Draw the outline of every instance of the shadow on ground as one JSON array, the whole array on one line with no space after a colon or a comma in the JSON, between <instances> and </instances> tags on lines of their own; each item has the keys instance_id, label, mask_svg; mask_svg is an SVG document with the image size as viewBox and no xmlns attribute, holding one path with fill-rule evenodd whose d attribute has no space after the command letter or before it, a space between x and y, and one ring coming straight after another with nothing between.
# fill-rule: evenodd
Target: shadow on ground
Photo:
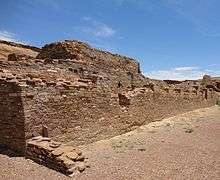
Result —
<instances>
[{"instance_id":1,"label":"shadow on ground","mask_svg":"<svg viewBox=\"0 0 220 180\"><path fill-rule=\"evenodd\" d=\"M5 147L0 145L0 154L9 156L10 157L24 157L22 155L16 152Z\"/></svg>"}]
</instances>

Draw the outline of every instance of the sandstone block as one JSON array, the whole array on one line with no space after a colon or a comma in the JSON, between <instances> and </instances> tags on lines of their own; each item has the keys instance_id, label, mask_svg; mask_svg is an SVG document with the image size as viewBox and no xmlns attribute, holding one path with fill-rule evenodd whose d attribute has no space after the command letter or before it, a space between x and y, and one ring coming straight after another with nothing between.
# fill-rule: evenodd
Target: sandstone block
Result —
<instances>
[{"instance_id":1,"label":"sandstone block","mask_svg":"<svg viewBox=\"0 0 220 180\"><path fill-rule=\"evenodd\" d=\"M54 148L58 148L61 144L62 143L51 141L49 144L50 147Z\"/></svg>"},{"instance_id":2,"label":"sandstone block","mask_svg":"<svg viewBox=\"0 0 220 180\"><path fill-rule=\"evenodd\" d=\"M38 140L42 138L42 136L35 136L37 137L33 137L31 140L33 141Z\"/></svg>"},{"instance_id":3,"label":"sandstone block","mask_svg":"<svg viewBox=\"0 0 220 180\"><path fill-rule=\"evenodd\" d=\"M79 155L74 151L70 152L65 155L70 159L74 161L76 161L78 159Z\"/></svg>"},{"instance_id":4,"label":"sandstone block","mask_svg":"<svg viewBox=\"0 0 220 180\"><path fill-rule=\"evenodd\" d=\"M56 150L52 151L52 155L56 157L61 156L64 152L60 149L54 149Z\"/></svg>"},{"instance_id":5,"label":"sandstone block","mask_svg":"<svg viewBox=\"0 0 220 180\"><path fill-rule=\"evenodd\" d=\"M56 86L56 82L50 81L52 82L46 82L46 85L49 86Z\"/></svg>"},{"instance_id":6,"label":"sandstone block","mask_svg":"<svg viewBox=\"0 0 220 180\"><path fill-rule=\"evenodd\" d=\"M85 157L84 155L80 155L75 159L78 161L84 161Z\"/></svg>"},{"instance_id":7,"label":"sandstone block","mask_svg":"<svg viewBox=\"0 0 220 180\"><path fill-rule=\"evenodd\" d=\"M77 162L76 168L78 171L83 172L84 171L86 167L84 162L79 162L78 164Z\"/></svg>"},{"instance_id":8,"label":"sandstone block","mask_svg":"<svg viewBox=\"0 0 220 180\"><path fill-rule=\"evenodd\" d=\"M32 99L34 98L34 94L32 93L28 93L27 92L26 97Z\"/></svg>"},{"instance_id":9,"label":"sandstone block","mask_svg":"<svg viewBox=\"0 0 220 180\"><path fill-rule=\"evenodd\" d=\"M24 54L20 54L12 53L13 54L9 54L8 57L8 61L22 61L34 58L32 57Z\"/></svg>"},{"instance_id":10,"label":"sandstone block","mask_svg":"<svg viewBox=\"0 0 220 180\"><path fill-rule=\"evenodd\" d=\"M45 141L50 142L51 140L51 138L47 137L43 137L42 136L41 141Z\"/></svg>"},{"instance_id":11,"label":"sandstone block","mask_svg":"<svg viewBox=\"0 0 220 180\"><path fill-rule=\"evenodd\" d=\"M70 146L60 146L51 153L55 156L59 156L65 153L66 153L70 152L74 150L74 148Z\"/></svg>"}]
</instances>

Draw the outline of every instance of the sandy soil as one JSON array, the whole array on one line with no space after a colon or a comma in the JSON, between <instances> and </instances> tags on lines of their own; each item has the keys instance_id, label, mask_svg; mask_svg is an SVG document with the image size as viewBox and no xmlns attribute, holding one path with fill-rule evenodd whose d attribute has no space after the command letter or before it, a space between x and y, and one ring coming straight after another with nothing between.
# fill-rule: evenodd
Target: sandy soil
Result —
<instances>
[{"instance_id":1,"label":"sandy soil","mask_svg":"<svg viewBox=\"0 0 220 180\"><path fill-rule=\"evenodd\" d=\"M114 179L112 180L138 179L199 179L197 180L205 179L209 180L214 179L220 179L220 108L216 106L210 108L202 109L191 112L146 125L126 134L107 140L101 141L85 146L80 147L88 158L91 167L81 174L77 174L74 179L81 180L87 179L91 180ZM63 175L47 168L34 163L21 157L15 157L7 152L2 151L0 155L0 179L32 180L33 179L40 180L47 179L71 179Z\"/></svg>"}]
</instances>

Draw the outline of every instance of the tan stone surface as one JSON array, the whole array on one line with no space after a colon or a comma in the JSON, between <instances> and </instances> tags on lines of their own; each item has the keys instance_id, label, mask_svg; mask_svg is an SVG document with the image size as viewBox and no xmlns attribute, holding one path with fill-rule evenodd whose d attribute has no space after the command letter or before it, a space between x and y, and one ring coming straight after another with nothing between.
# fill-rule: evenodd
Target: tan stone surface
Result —
<instances>
[{"instance_id":1,"label":"tan stone surface","mask_svg":"<svg viewBox=\"0 0 220 180\"><path fill-rule=\"evenodd\" d=\"M76 152L72 151L73 152L66 153L67 158L72 159L70 160L76 161L77 160L79 156Z\"/></svg>"}]
</instances>

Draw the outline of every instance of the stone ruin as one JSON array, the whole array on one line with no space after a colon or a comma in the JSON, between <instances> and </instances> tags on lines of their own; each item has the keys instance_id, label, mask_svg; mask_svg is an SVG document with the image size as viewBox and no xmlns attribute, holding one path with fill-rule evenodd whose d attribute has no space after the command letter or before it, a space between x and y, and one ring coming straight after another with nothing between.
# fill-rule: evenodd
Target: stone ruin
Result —
<instances>
[{"instance_id":1,"label":"stone ruin","mask_svg":"<svg viewBox=\"0 0 220 180\"><path fill-rule=\"evenodd\" d=\"M70 176L74 175L77 172L82 172L84 171L86 167L90 166L84 162L85 158L80 150L72 147L73 146L62 145L61 143L57 142L54 141L47 137L38 136L32 138L27 141L26 148L26 158L29 158L40 164L46 165L46 166L50 168L58 171Z\"/></svg>"},{"instance_id":2,"label":"stone ruin","mask_svg":"<svg viewBox=\"0 0 220 180\"><path fill-rule=\"evenodd\" d=\"M62 151L59 146L63 147L58 141L64 144L70 142L76 146L90 143L125 133L132 130L137 127L167 117L199 108L208 107L214 105L219 98L220 86L220 80L205 76L202 80L192 81L160 81L147 78L141 73L139 63L133 59L115 54L95 49L84 43L76 41L65 41L50 44L43 47L36 57L12 54L8 56L8 60L0 60L0 144L17 151L36 161L61 172L68 174L75 168L82 172L84 158L76 159L82 155L75 148L71 147L69 152ZM56 147L62 153L56 156ZM72 153L73 157L67 155Z\"/></svg>"}]
</instances>

